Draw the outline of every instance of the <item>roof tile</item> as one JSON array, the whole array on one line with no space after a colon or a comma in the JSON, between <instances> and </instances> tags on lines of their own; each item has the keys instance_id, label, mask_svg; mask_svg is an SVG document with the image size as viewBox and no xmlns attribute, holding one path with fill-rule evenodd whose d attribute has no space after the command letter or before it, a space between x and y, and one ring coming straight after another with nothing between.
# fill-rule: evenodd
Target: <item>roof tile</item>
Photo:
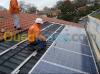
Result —
<instances>
[{"instance_id":1,"label":"roof tile","mask_svg":"<svg viewBox=\"0 0 100 74\"><path fill-rule=\"evenodd\" d=\"M17 31L16 31L13 25L12 17L8 11L0 11L0 31L2 29L6 29L6 31L9 31L13 33L13 35L25 30L29 28L30 24L31 26L34 21L36 17L40 17L40 16L37 16L33 14L20 13L19 15L21 23L22 30L20 31L21 30ZM42 18L46 21L51 22L53 22L63 24L75 26L80 27L84 27L79 24L70 22L57 19L45 17L41 17ZM5 34L0 32L0 40L3 40L4 39L3 35L4 37L4 35Z\"/></svg>"}]
</instances>

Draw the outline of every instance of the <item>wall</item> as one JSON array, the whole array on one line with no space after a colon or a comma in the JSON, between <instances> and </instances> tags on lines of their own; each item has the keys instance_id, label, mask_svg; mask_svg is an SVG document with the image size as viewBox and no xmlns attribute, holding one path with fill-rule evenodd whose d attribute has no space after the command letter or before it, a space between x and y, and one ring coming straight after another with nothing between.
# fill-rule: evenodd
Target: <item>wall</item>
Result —
<instances>
[{"instance_id":1,"label":"wall","mask_svg":"<svg viewBox=\"0 0 100 74\"><path fill-rule=\"evenodd\" d=\"M96 43L100 51L100 20L90 16L88 16L88 20L87 25L88 23L87 28L88 32L89 32Z\"/></svg>"},{"instance_id":2,"label":"wall","mask_svg":"<svg viewBox=\"0 0 100 74\"><path fill-rule=\"evenodd\" d=\"M91 47L92 45L92 50L94 54L95 59L97 64L98 70L100 73L100 20L90 16L88 16L87 24L87 28L86 28L89 36Z\"/></svg>"}]
</instances>

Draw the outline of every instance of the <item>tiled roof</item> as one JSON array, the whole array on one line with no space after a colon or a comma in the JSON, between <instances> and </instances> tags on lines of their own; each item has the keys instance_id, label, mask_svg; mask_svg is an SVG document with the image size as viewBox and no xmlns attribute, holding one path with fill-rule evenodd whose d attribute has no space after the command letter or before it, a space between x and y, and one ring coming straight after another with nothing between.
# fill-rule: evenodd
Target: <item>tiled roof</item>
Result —
<instances>
[{"instance_id":1,"label":"tiled roof","mask_svg":"<svg viewBox=\"0 0 100 74\"><path fill-rule=\"evenodd\" d=\"M0 11L0 31L2 29L6 29L4 30L9 31L13 33L14 34L18 33L25 30L29 28L30 24L31 26L32 24L33 23L35 18L38 17L39 17L41 16L37 16L33 14L20 13L19 15L20 17L22 30L16 31L14 28L12 18L9 12L7 11ZM50 22L53 22L63 24L75 26L80 27L84 27L82 25L75 23L70 22L57 19L45 17L41 17L44 19L43 20ZM0 40L2 40L4 35L4 33L0 32Z\"/></svg>"},{"instance_id":2,"label":"tiled roof","mask_svg":"<svg viewBox=\"0 0 100 74\"><path fill-rule=\"evenodd\" d=\"M58 19L45 17L41 17L46 21L53 22L62 24L66 25L70 25L83 28L85 27L81 24L76 23L72 22L70 22Z\"/></svg>"},{"instance_id":3,"label":"tiled roof","mask_svg":"<svg viewBox=\"0 0 100 74\"><path fill-rule=\"evenodd\" d=\"M6 29L4 30L9 31L13 33L13 34L16 33L20 32L21 30L17 31L14 29L13 23L10 13L6 11L0 11L0 30L2 29ZM27 29L33 22L34 16L22 13L18 16L20 16L21 23L22 31L23 30ZM0 32L0 40L3 39L3 35L3 34L5 34Z\"/></svg>"}]
</instances>

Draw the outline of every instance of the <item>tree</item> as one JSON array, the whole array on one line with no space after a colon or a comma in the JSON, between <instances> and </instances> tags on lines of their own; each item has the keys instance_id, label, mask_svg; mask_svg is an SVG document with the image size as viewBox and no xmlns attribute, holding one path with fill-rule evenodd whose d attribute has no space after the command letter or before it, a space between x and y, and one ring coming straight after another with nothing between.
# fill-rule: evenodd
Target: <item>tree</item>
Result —
<instances>
[{"instance_id":1,"label":"tree","mask_svg":"<svg viewBox=\"0 0 100 74\"><path fill-rule=\"evenodd\" d=\"M76 22L78 22L78 19L85 16L89 14L94 10L94 11L100 8L100 5L91 6L89 7L87 6L88 0L78 0L74 3L69 0L63 0L65 1L61 1L57 2L57 5L53 8L58 8L61 12L58 17L60 19L71 21ZM96 1L97 1L98 0L96 0Z\"/></svg>"},{"instance_id":2,"label":"tree","mask_svg":"<svg viewBox=\"0 0 100 74\"><path fill-rule=\"evenodd\" d=\"M37 10L35 6L32 6L28 8L28 13L31 13L29 14L36 12L36 10Z\"/></svg>"},{"instance_id":3,"label":"tree","mask_svg":"<svg viewBox=\"0 0 100 74\"><path fill-rule=\"evenodd\" d=\"M88 3L88 0L77 0L77 3L76 3L79 7L84 6Z\"/></svg>"},{"instance_id":4,"label":"tree","mask_svg":"<svg viewBox=\"0 0 100 74\"><path fill-rule=\"evenodd\" d=\"M24 1L20 1L19 5L20 3L20 8L22 12L28 13L32 13L36 12L37 8L32 4L25 4L25 2Z\"/></svg>"},{"instance_id":5,"label":"tree","mask_svg":"<svg viewBox=\"0 0 100 74\"><path fill-rule=\"evenodd\" d=\"M50 11L50 8L46 7L44 7L43 11L47 11L45 12Z\"/></svg>"},{"instance_id":6,"label":"tree","mask_svg":"<svg viewBox=\"0 0 100 74\"><path fill-rule=\"evenodd\" d=\"M24 12L27 10L25 8L26 6L24 1L20 1L19 3L20 7L20 9L23 13Z\"/></svg>"},{"instance_id":7,"label":"tree","mask_svg":"<svg viewBox=\"0 0 100 74\"><path fill-rule=\"evenodd\" d=\"M56 6L57 8L61 10L61 12L59 16L57 17L64 20L73 21L75 16L77 15L76 12L74 4L73 4L68 0L64 1L59 1Z\"/></svg>"}]
</instances>

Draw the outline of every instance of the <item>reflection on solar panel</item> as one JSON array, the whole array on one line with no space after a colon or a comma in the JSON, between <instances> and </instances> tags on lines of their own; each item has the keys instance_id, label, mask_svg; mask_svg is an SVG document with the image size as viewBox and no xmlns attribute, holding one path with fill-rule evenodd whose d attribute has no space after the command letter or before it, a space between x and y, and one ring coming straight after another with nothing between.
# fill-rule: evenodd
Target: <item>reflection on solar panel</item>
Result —
<instances>
[{"instance_id":1,"label":"reflection on solar panel","mask_svg":"<svg viewBox=\"0 0 100 74\"><path fill-rule=\"evenodd\" d=\"M29 74L45 74L52 73L61 74L59 73L64 74L74 74L72 73L79 74L79 73L86 74L96 74L98 73L97 69L91 49L84 29L80 28L73 27L69 26L66 26L59 36L57 38L45 53L42 57L37 63L30 71Z\"/></svg>"}]
</instances>

